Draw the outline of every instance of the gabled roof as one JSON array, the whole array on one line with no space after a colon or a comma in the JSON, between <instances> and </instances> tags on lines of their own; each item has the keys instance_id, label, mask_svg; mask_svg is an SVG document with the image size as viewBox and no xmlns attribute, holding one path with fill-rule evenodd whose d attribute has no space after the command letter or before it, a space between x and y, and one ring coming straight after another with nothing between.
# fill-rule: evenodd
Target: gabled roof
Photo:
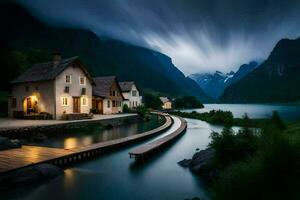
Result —
<instances>
[{"instance_id":1,"label":"gabled roof","mask_svg":"<svg viewBox=\"0 0 300 200\"><path fill-rule=\"evenodd\" d=\"M134 85L136 84L132 81L125 81L123 82L119 82L119 84L122 90L122 92L129 92L132 88L133 84Z\"/></svg>"},{"instance_id":2,"label":"gabled roof","mask_svg":"<svg viewBox=\"0 0 300 200\"><path fill-rule=\"evenodd\" d=\"M166 97L160 97L160 100L163 102L161 103L172 102Z\"/></svg>"},{"instance_id":3,"label":"gabled roof","mask_svg":"<svg viewBox=\"0 0 300 200\"><path fill-rule=\"evenodd\" d=\"M94 77L93 79L95 83L95 86L93 88L93 96L102 97L106 98L110 97L110 88L111 88L113 83L116 82L117 86L118 87L120 91L122 91L120 86L117 80L116 76L105 76L103 77ZM123 95L121 94L120 94L123 99L124 99Z\"/></svg>"},{"instance_id":4,"label":"gabled roof","mask_svg":"<svg viewBox=\"0 0 300 200\"><path fill-rule=\"evenodd\" d=\"M72 64L76 62L78 63L80 67L91 82L93 83L93 79L92 78L86 69L80 61L78 56L74 56L76 57L73 57L61 60L61 62L56 66L54 66L52 61L50 62L36 64L34 65L14 80L10 83L14 84L17 83L36 82L41 81L53 80L61 73Z\"/></svg>"}]
</instances>

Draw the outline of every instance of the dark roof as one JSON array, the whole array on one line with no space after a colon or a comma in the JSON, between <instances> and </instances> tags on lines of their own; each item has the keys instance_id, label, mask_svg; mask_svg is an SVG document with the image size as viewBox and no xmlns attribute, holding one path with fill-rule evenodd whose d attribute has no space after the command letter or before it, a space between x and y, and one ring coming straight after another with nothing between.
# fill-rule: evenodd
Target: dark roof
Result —
<instances>
[{"instance_id":1,"label":"dark roof","mask_svg":"<svg viewBox=\"0 0 300 200\"><path fill-rule=\"evenodd\" d=\"M127 81L123 82L119 82L119 84L122 90L122 92L127 92L131 90L132 86L133 84L134 86L134 82L132 81Z\"/></svg>"},{"instance_id":2,"label":"dark roof","mask_svg":"<svg viewBox=\"0 0 300 200\"><path fill-rule=\"evenodd\" d=\"M53 62L49 62L36 64L34 65L14 80L10 83L14 84L17 83L34 82L50 80L56 79L55 78L68 67L75 62L78 62L81 68L92 83L93 83L93 79L92 78L86 69L81 63L79 59L80 58L76 56L70 58L61 60L61 62L56 66L53 65Z\"/></svg>"},{"instance_id":3,"label":"dark roof","mask_svg":"<svg viewBox=\"0 0 300 200\"><path fill-rule=\"evenodd\" d=\"M93 79L95 83L95 86L93 88L93 96L102 97L106 97L107 99L110 95L110 89L114 81L115 83L116 81L117 86L121 92L121 88L117 80L116 76L106 76L104 77L94 77ZM124 99L123 95L121 93L122 98Z\"/></svg>"}]
</instances>

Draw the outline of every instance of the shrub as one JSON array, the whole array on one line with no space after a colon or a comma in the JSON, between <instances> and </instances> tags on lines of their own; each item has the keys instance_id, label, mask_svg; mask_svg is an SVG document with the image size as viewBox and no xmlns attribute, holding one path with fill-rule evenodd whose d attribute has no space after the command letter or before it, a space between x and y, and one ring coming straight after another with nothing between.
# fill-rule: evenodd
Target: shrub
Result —
<instances>
[{"instance_id":1,"label":"shrub","mask_svg":"<svg viewBox=\"0 0 300 200\"><path fill-rule=\"evenodd\" d=\"M298 199L298 191L300 184L300 140L295 138L290 138L281 132L275 129L270 128L264 130L262 134L269 137L260 137L260 144L257 153L253 156L240 162L235 163L225 171L215 186L215 198L218 199L284 199Z\"/></svg>"},{"instance_id":2,"label":"shrub","mask_svg":"<svg viewBox=\"0 0 300 200\"><path fill-rule=\"evenodd\" d=\"M129 113L130 111L130 110L127 104L124 104L123 107L123 112L125 113Z\"/></svg>"}]
</instances>

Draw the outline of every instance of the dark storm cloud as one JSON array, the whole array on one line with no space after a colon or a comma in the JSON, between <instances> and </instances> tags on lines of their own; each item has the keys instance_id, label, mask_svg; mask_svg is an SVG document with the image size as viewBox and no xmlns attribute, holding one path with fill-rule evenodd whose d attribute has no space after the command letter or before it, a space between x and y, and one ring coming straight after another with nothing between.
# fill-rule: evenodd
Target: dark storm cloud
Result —
<instances>
[{"instance_id":1,"label":"dark storm cloud","mask_svg":"<svg viewBox=\"0 0 300 200\"><path fill-rule=\"evenodd\" d=\"M300 35L300 0L221 0L51 0L20 0L21 3L46 22L57 26L75 26L89 29L101 36L112 37L160 51L170 56L178 67L187 74L202 71L208 71L219 70L224 71L235 70L239 65L254 59L261 59L266 58L278 40L282 38L294 38Z\"/></svg>"}]
</instances>

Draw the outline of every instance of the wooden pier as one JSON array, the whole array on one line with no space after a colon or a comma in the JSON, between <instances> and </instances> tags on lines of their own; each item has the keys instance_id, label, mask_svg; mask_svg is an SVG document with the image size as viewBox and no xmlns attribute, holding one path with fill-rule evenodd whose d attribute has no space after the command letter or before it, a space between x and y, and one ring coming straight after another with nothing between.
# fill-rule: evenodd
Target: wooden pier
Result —
<instances>
[{"instance_id":1,"label":"wooden pier","mask_svg":"<svg viewBox=\"0 0 300 200\"><path fill-rule=\"evenodd\" d=\"M70 149L64 149L52 148L33 146L23 146L20 148L13 149L0 151L0 175L6 173L22 168L44 163L54 164L54 165L62 167L100 155L104 153L138 141L141 141L153 136L157 135L168 130L172 126L173 122L172 118L169 115L160 113L159 115L165 117L166 121L162 126L146 132L119 139L109 141L95 144L89 146Z\"/></svg>"},{"instance_id":2,"label":"wooden pier","mask_svg":"<svg viewBox=\"0 0 300 200\"><path fill-rule=\"evenodd\" d=\"M133 150L134 151L129 152L130 158L134 158L137 160L144 160L146 156L150 155L150 154L158 151L163 147L164 147L169 144L177 138L186 131L187 125L187 121L180 117L178 117L181 123L178 129L167 135L152 142L146 144Z\"/></svg>"}]
</instances>

